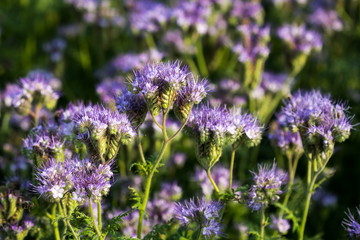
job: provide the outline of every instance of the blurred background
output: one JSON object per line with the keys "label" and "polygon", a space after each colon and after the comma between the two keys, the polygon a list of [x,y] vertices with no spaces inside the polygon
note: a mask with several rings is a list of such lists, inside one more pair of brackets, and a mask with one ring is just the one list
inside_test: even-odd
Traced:
{"label": "blurred background", "polygon": [[[97,1],[55,0],[0,0],[0,91],[9,83],[14,83],[31,71],[37,69],[44,69],[51,72],[62,81],[62,90],[58,106],[65,107],[68,102],[78,100],[100,102],[96,87],[106,79],[126,78],[138,66],[131,57],[114,61],[122,54],[129,53],[136,55],[157,48],[150,59],[181,60],[215,85],[219,85],[222,79],[228,77],[237,81],[241,78],[236,69],[241,67],[238,62],[233,66],[214,62],[218,57],[216,50],[220,44],[213,41],[213,37],[201,36],[203,56],[206,65],[217,64],[222,66],[202,70],[202,63],[198,45],[192,52],[192,42],[181,49],[180,43],[174,48],[168,29],[177,30],[170,24],[165,25],[160,24],[153,31],[149,26],[143,27],[137,22],[151,17],[137,8],[136,1],[109,1],[109,6],[92,4]],[[263,8],[262,22],[275,28],[285,23],[297,22],[302,24],[309,15],[316,4],[330,6],[336,10],[341,26],[322,30],[323,44],[321,51],[310,56],[301,72],[297,76],[292,89],[317,89],[332,95],[334,99],[345,102],[350,106],[349,111],[353,118],[353,124],[359,123],[360,105],[360,0],[311,1],[313,3],[295,4],[290,1],[264,1],[260,2]],[[320,193],[315,196],[310,213],[307,232],[312,235],[323,231],[322,239],[345,239],[345,232],[341,226],[341,221],[345,216],[344,212],[349,208],[353,211],[360,203],[360,135],[356,126],[349,140],[337,146],[329,165],[336,171],[333,177],[323,184]],[[270,55],[265,64],[265,68],[280,73],[286,64],[283,56],[284,48],[278,37],[272,37],[270,43]],[[259,148],[259,162],[273,160],[275,155],[266,136]],[[214,38],[231,35],[231,31],[221,31],[225,28],[230,29],[239,24],[230,17],[223,25],[214,30],[222,32]],[[190,162],[185,165],[183,180],[178,180],[185,182],[187,176],[192,174],[195,164]],[[162,17],[163,9],[149,8],[153,10],[152,14]],[[176,5],[175,2],[163,2],[169,5]],[[302,175],[304,166],[300,166],[300,175]],[[191,152],[187,160],[194,157]],[[254,169],[256,162],[248,168]],[[192,195],[184,190],[185,195]],[[126,63],[130,68],[126,70]]]}

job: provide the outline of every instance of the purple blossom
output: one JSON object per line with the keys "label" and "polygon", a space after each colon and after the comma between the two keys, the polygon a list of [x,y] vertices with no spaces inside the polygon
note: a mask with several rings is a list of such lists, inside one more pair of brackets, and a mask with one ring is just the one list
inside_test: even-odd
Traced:
{"label": "purple blossom", "polygon": [[45,43],[43,46],[44,51],[48,54],[50,55],[50,57],[51,61],[55,62],[59,62],[61,60],[63,56],[63,52],[66,47],[66,42],[64,39],[60,38],[55,38],[50,41]]}
{"label": "purple blossom", "polygon": [[209,26],[208,22],[212,12],[212,5],[210,2],[202,1],[180,1],[179,5],[174,8],[173,13],[173,17],[176,21],[177,25],[186,31],[191,27],[194,27],[197,33],[201,34],[205,34],[208,30]]}
{"label": "purple blossom", "polygon": [[73,185],[72,181],[71,170],[68,165],[65,164],[65,162],[59,162],[52,159],[45,162],[41,167],[36,169],[36,175],[35,173],[37,183],[34,190],[51,201],[57,201],[63,198],[66,192],[70,190]]}
{"label": "purple blossom", "polygon": [[101,101],[110,106],[115,105],[115,99],[119,96],[120,96],[124,87],[124,79],[120,77],[115,77],[117,78],[105,78],[101,83],[97,85],[96,90],[97,93],[100,97]]}
{"label": "purple blossom", "polygon": [[[212,170],[212,176],[220,191],[222,192],[228,189],[229,185],[229,169],[226,168],[222,166],[215,166]],[[202,190],[202,193],[208,198],[210,198],[212,194],[214,189],[204,169],[198,168],[196,168],[195,177],[195,181],[199,183]]]}
{"label": "purple blossom", "polygon": [[248,146],[250,147],[255,146],[259,144],[262,138],[262,134],[263,128],[255,117],[250,114],[242,114],[240,110],[241,109],[235,109],[229,114],[231,114],[230,119],[231,117],[232,124],[234,129],[231,136],[231,143],[236,145],[239,144],[244,143]]}
{"label": "purple blossom", "polygon": [[116,105],[117,109],[120,113],[124,113],[126,114],[134,129],[136,129],[144,122],[147,112],[147,106],[144,98],[141,94],[137,94],[129,92],[126,88],[123,87],[122,90],[121,96],[119,96],[116,100]]}
{"label": "purple blossom", "polygon": [[304,25],[286,24],[278,29],[277,34],[291,49],[297,53],[309,54],[312,51],[317,51],[321,50],[323,44],[321,36],[317,32],[307,29]]}
{"label": "purple blossom", "polygon": [[[346,214],[347,215],[347,219],[345,219],[342,221],[342,225],[347,232],[350,239],[355,240],[359,238],[360,236],[360,224],[359,222],[349,210]],[[358,218],[360,215],[360,210],[358,209],[357,208],[357,212]]]}
{"label": "purple blossom", "polygon": [[262,20],[261,19],[263,14],[263,10],[262,6],[259,2],[255,2],[239,0],[234,0],[232,4],[231,15],[233,18],[242,20],[243,19],[248,19],[258,21]]}
{"label": "purple blossom", "polygon": [[178,219],[182,224],[187,225],[191,223],[195,223],[200,229],[198,230],[201,231],[202,235],[206,237],[214,237],[218,236],[222,234],[221,230],[222,228],[220,222],[221,218],[221,214],[220,212],[224,205],[219,201],[213,201],[207,202],[203,200],[197,199],[191,199],[180,203],[176,203],[175,209],[176,215],[176,219]]}
{"label": "purple blossom", "polygon": [[169,19],[171,15],[170,9],[162,3],[148,0],[146,1],[136,1],[130,14],[130,20],[131,26],[133,30],[139,33],[143,33],[145,32],[149,33],[158,32],[161,28]]}
{"label": "purple blossom", "polygon": [[181,188],[177,183],[173,182],[174,183],[163,183],[161,187],[161,190],[157,195],[159,199],[162,199],[169,202],[179,200],[181,197],[183,192]]}
{"label": "purple blossom", "polygon": [[271,218],[271,223],[270,227],[273,229],[277,230],[278,232],[282,234],[286,234],[287,232],[290,228],[291,227],[289,221],[285,219],[281,218],[277,218],[276,216],[272,215]]}
{"label": "purple blossom", "polygon": [[261,87],[265,90],[273,93],[277,93],[277,92],[285,90],[287,92],[290,90],[288,89],[284,89],[285,84],[288,77],[286,74],[279,74],[268,72],[264,72],[262,75]]}
{"label": "purple blossom", "polygon": [[183,53],[194,54],[196,51],[195,47],[185,42],[181,31],[179,30],[175,30],[173,31],[168,31],[165,33],[164,40],[167,44],[175,46],[176,50],[180,53]]}
{"label": "purple blossom", "polygon": [[320,7],[318,7],[309,17],[309,22],[327,31],[341,31],[344,27],[342,22],[337,13],[335,10],[328,10],[324,8]]}
{"label": "purple blossom", "polygon": [[88,159],[85,159],[80,161],[76,160],[70,161],[68,163],[71,169],[71,179],[73,186],[72,198],[79,202],[83,202],[89,197],[94,201],[100,201],[102,196],[107,195],[111,186],[110,181],[113,175],[110,164],[101,164],[97,165],[92,162]]}
{"label": "purple blossom", "polygon": [[88,105],[86,106],[80,106],[79,112],[76,112],[72,118],[75,124],[78,138],[82,140],[87,144],[88,150],[93,152],[102,162],[111,160],[115,157],[120,146],[120,144],[128,144],[135,135],[135,133],[127,116],[116,111],[113,112],[100,105]]}
{"label": "purple blossom", "polygon": [[326,160],[332,153],[335,142],[343,142],[349,137],[352,126],[349,118],[346,113],[347,109],[343,104],[335,103],[328,95],[323,95],[318,91],[314,91],[306,92],[298,91],[287,101],[277,117],[280,124],[294,132],[299,132],[303,142],[305,149],[312,152],[314,156]]}
{"label": "purple blossom", "polygon": [[273,143],[276,147],[278,147],[284,154],[288,151],[294,151],[298,153],[302,153],[304,150],[303,151],[303,146],[300,134],[297,132],[293,133],[295,132],[290,131],[285,128],[278,126],[274,125],[277,127],[269,134],[269,138]]}
{"label": "purple blossom", "polygon": [[253,172],[253,176],[254,184],[250,188],[248,192],[245,197],[247,204],[252,210],[257,211],[268,206],[273,203],[278,201],[280,199],[279,195],[284,192],[281,189],[282,185],[286,184],[288,180],[288,174],[284,172],[280,169],[279,170],[274,162],[272,165],[258,165],[258,173]]}
{"label": "purple blossom", "polygon": [[254,62],[260,58],[267,58],[270,52],[268,44],[270,37],[270,27],[268,26],[261,27],[258,25],[252,23],[248,24],[240,25],[238,29],[242,37],[242,41],[234,45],[232,49],[234,53],[238,55],[238,60],[243,63],[248,62]]}

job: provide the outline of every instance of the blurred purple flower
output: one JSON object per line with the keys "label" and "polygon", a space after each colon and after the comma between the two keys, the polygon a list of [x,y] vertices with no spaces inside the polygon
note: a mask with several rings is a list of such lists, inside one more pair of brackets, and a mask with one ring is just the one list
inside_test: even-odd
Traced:
{"label": "blurred purple flower", "polygon": [[[347,219],[345,219],[342,221],[342,225],[347,232],[351,240],[354,240],[359,239],[360,235],[360,225],[359,221],[356,220],[353,214],[349,211],[345,214],[347,215]],[[359,219],[360,214],[360,210],[358,208],[357,211],[357,215]]]}

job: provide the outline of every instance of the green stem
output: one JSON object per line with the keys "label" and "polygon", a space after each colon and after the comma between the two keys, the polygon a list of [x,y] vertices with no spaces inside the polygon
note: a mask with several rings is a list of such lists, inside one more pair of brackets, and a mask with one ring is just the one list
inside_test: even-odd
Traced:
{"label": "green stem", "polygon": [[260,240],[264,240],[265,230],[266,223],[265,220],[265,208],[262,208],[261,211],[261,225],[260,236]]}
{"label": "green stem", "polygon": [[146,34],[145,37],[146,44],[148,45],[149,49],[156,49],[156,45],[152,34]]}
{"label": "green stem", "polygon": [[97,208],[98,222],[98,226],[100,233],[102,230],[102,213],[101,209],[102,211],[101,204],[101,200],[97,201]]}
{"label": "green stem", "polygon": [[157,168],[163,157],[168,144],[170,143],[166,140],[164,140],[160,151],[158,155],[154,165],[149,174],[147,179],[146,180],[145,190],[143,200],[141,206],[139,210],[139,214],[140,214],[138,223],[137,236],[139,238],[141,238],[142,232],[142,225],[144,216],[146,209],[147,204],[149,196],[151,185],[154,174],[157,170]]}
{"label": "green stem", "polygon": [[219,189],[217,185],[213,179],[211,175],[211,173],[210,168],[206,170],[207,174],[207,175],[210,181],[213,186],[215,191],[218,193],[220,193]]}
{"label": "green stem", "polygon": [[231,193],[233,181],[233,174],[234,162],[236,153],[236,149],[234,148],[232,148],[230,163],[230,169],[229,184],[229,190]]}
{"label": "green stem", "polygon": [[60,209],[60,214],[64,217],[64,221],[67,226],[69,227],[72,233],[74,238],[76,239],[74,240],[80,240],[75,231],[69,220],[67,219],[68,217],[66,213],[66,209],[59,201],[58,205],[59,211]]}
{"label": "green stem", "polygon": [[58,220],[54,221],[56,217],[57,212],[56,209],[56,204],[54,204],[52,210],[52,214],[53,228],[54,232],[55,240],[59,240],[61,239],[59,229]]}
{"label": "green stem", "polygon": [[208,71],[207,66],[203,52],[203,49],[201,39],[199,39],[196,46],[197,48],[196,53],[196,57],[199,67],[200,71],[203,77],[204,76],[208,76]]}
{"label": "green stem", "polygon": [[202,235],[202,225],[200,224],[197,234],[196,239],[194,240],[200,240]]}
{"label": "green stem", "polygon": [[143,150],[141,143],[140,133],[138,129],[137,131],[137,145],[140,156],[142,163],[146,163],[146,161]]}
{"label": "green stem", "polygon": [[98,227],[98,226],[95,221],[95,217],[94,215],[93,208],[92,204],[91,197],[88,198],[89,202],[89,208],[90,218],[91,216],[93,226],[100,240],[104,239],[103,238],[101,233]]}

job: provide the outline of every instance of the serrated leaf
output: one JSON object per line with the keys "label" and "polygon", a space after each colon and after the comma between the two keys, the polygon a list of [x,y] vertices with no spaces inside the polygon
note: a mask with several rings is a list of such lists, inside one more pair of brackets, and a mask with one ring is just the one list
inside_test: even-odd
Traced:
{"label": "serrated leaf", "polygon": [[137,190],[129,186],[128,188],[130,191],[130,200],[135,202],[130,206],[134,209],[139,209],[141,207],[142,203],[142,199],[141,195],[137,192]]}
{"label": "serrated leaf", "polygon": [[128,215],[134,211],[134,209],[133,209],[129,211],[128,211],[113,218],[110,220],[111,221],[107,224],[105,233],[114,233],[118,231],[121,227],[121,222],[123,222],[122,218],[126,217]]}

